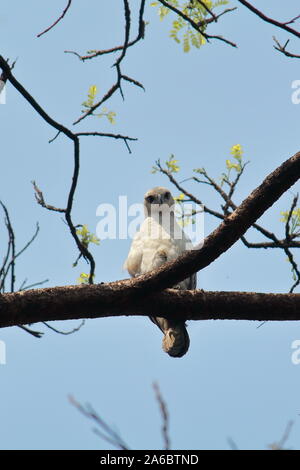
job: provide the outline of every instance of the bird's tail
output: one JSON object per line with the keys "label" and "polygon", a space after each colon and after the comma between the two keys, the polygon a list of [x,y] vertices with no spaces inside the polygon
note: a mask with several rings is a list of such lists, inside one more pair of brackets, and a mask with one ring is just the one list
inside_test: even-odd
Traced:
{"label": "bird's tail", "polygon": [[161,330],[164,334],[162,345],[163,350],[167,353],[172,357],[182,357],[188,351],[190,342],[188,333],[186,327],[185,322],[172,322],[166,319],[159,317],[149,317]]}

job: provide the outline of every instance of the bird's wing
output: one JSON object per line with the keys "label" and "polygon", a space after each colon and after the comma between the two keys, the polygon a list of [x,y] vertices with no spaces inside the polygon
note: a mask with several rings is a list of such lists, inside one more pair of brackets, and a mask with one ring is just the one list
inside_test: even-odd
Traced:
{"label": "bird's wing", "polygon": [[[177,253],[177,257],[184,253],[192,249],[193,245],[189,237],[182,228],[182,227],[177,224],[177,227],[175,227],[175,234],[178,238],[173,241],[176,245]],[[196,288],[197,278],[196,272],[193,275],[178,284],[176,287],[180,289],[184,289],[193,290]]]}
{"label": "bird's wing", "polygon": [[129,251],[128,256],[124,263],[123,268],[127,270],[131,277],[133,277],[137,276],[142,273],[141,272],[141,266],[143,255],[143,243],[141,239],[140,232],[137,232],[133,240]]}

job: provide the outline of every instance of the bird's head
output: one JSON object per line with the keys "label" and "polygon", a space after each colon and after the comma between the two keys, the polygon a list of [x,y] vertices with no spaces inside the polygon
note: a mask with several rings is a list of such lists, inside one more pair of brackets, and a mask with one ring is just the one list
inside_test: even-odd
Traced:
{"label": "bird's head", "polygon": [[144,203],[145,211],[147,215],[152,214],[166,212],[174,212],[174,206],[175,202],[170,192],[167,188],[163,187],[155,187],[147,191],[144,197]]}

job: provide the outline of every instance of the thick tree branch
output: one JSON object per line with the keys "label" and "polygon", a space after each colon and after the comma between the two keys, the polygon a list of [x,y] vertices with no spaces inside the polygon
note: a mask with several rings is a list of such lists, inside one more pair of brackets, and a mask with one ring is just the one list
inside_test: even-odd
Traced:
{"label": "thick tree branch", "polygon": [[168,289],[163,292],[141,296],[135,291],[133,279],[106,284],[70,286],[38,289],[0,295],[0,327],[5,327],[23,324],[57,320],[65,320],[127,315],[150,316],[154,311],[158,316],[195,320],[220,319],[249,320],[266,321],[300,320],[300,294],[279,294],[236,292],[222,292],[186,291],[174,289]]}

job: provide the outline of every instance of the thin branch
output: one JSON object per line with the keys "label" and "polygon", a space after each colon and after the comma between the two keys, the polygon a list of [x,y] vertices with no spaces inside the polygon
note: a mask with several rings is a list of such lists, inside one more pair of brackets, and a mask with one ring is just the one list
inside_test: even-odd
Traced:
{"label": "thin branch", "polygon": [[[124,43],[123,45],[117,46],[109,49],[103,50],[88,51],[87,55],[83,56],[74,51],[66,50],[63,52],[70,53],[76,55],[79,59],[83,61],[87,60],[92,59],[99,56],[116,52],[121,51],[124,47]],[[143,19],[144,10],[145,6],[145,0],[142,0],[140,5],[139,16],[139,26],[138,33],[137,37],[133,40],[128,42],[126,48],[128,48],[134,45],[139,41],[144,38],[145,30],[145,23]]]}
{"label": "thin branch", "polygon": [[85,406],[76,401],[74,397],[70,395],[69,398],[69,402],[82,414],[86,417],[92,420],[98,426],[92,430],[103,439],[111,444],[118,449],[125,450],[129,450],[129,448],[120,435],[120,434],[115,431],[109,424],[104,421],[92,407],[92,406],[88,404]]}
{"label": "thin branch", "polygon": [[49,282],[49,279],[44,279],[43,281],[39,281],[28,285],[26,285],[27,279],[25,279],[22,283],[19,289],[19,291],[31,289],[31,288],[43,285],[48,282]]}
{"label": "thin branch", "polygon": [[50,117],[40,105],[36,101],[14,76],[11,71],[10,67],[6,60],[0,55],[0,67],[4,72],[7,79],[16,89],[29,103],[35,110],[48,124],[64,134],[72,140],[76,137],[70,130]]}
{"label": "thin branch", "polygon": [[284,450],[284,448],[285,444],[289,437],[294,423],[292,422],[294,421],[289,421],[283,434],[283,435],[279,441],[276,441],[268,446],[271,450]]}
{"label": "thin branch", "polygon": [[226,43],[231,46],[236,48],[237,46],[236,44],[229,40],[217,35],[210,35],[205,32],[201,28],[205,22],[201,24],[196,23],[193,19],[183,13],[181,10],[170,4],[167,1],[163,0],[159,0],[161,4],[162,4],[167,8],[171,10],[186,21],[209,42],[210,39],[216,39]]}
{"label": "thin branch", "polygon": [[[133,84],[142,88],[144,88],[141,83],[127,76],[122,74],[120,66],[122,61],[126,54],[129,42],[129,38],[131,23],[131,16],[128,0],[123,0],[124,9],[125,27],[125,33],[124,42],[121,48],[121,53],[120,55],[114,64],[117,72],[117,78],[116,82],[105,94],[101,99],[86,110],[78,119],[73,122],[73,125],[76,125],[88,116],[93,114],[95,110],[101,106],[105,102],[115,94],[118,89],[122,97],[124,100],[124,96],[122,88],[122,79],[126,80]],[[144,4],[143,0],[141,3],[139,15],[139,32],[144,32],[144,22],[143,20]],[[126,146],[129,152],[131,151],[126,140],[124,140]],[[75,54],[80,57],[77,53]]]}
{"label": "thin branch", "polygon": [[159,405],[160,410],[162,418],[162,433],[163,437],[164,447],[165,451],[170,449],[169,427],[169,416],[166,404],[161,394],[160,389],[157,383],[155,381],[153,384],[153,388],[155,393],[156,399]]}
{"label": "thin branch", "polygon": [[[11,68],[5,59],[0,54],[0,67],[3,71],[7,79],[16,89],[29,103],[35,110],[48,124],[56,129],[72,140],[74,151],[73,155],[74,157],[74,167],[71,186],[69,192],[67,204],[67,208],[64,210],[58,210],[59,212],[65,212],[65,217],[72,236],[82,256],[90,262],[90,269],[89,282],[92,283],[95,271],[95,262],[92,255],[84,244],[82,244],[76,232],[76,229],[72,221],[71,213],[75,191],[77,184],[79,172],[80,146],[78,136],[70,131],[69,129],[51,118],[29,93],[12,74]],[[51,210],[56,210],[58,209],[51,206],[49,207],[53,207]]]}
{"label": "thin branch", "polygon": [[121,53],[114,65],[114,66],[118,67],[123,59],[125,57],[128,45],[130,32],[131,20],[131,14],[128,0],[123,0],[124,9],[125,23],[125,35],[124,42]]}
{"label": "thin branch", "polygon": [[300,58],[300,56],[299,54],[295,54],[290,52],[286,50],[286,48],[289,42],[289,40],[288,39],[284,45],[281,45],[275,36],[273,36],[273,39],[277,46],[273,46],[274,48],[285,55],[290,58]]}
{"label": "thin branch", "polygon": [[[10,269],[11,273],[11,292],[15,291],[14,290],[15,274],[15,237],[13,228],[10,219],[8,210],[1,200],[0,203],[5,214],[5,224],[7,229],[8,235],[8,249],[1,268],[0,274],[2,277],[0,284],[0,291],[4,291],[5,282]],[[11,258],[9,262],[8,261],[11,252]]]}
{"label": "thin branch", "polygon": [[43,332],[39,332],[28,328],[23,325],[18,325],[19,328],[22,329],[33,336],[37,338],[41,338],[42,337],[44,333]]}
{"label": "thin branch", "polygon": [[289,21],[291,22],[280,22],[274,19],[267,16],[261,11],[259,10],[247,1],[245,0],[238,0],[239,2],[263,20],[279,28],[284,30],[297,37],[300,38],[300,32],[288,26],[288,24],[294,21],[294,20]]}
{"label": "thin branch", "polygon": [[35,181],[32,181],[32,183],[35,193],[35,198],[38,204],[47,209],[51,211],[57,211],[55,212],[65,213],[66,211],[66,209],[58,208],[54,206],[47,204],[46,203],[44,199],[43,193],[37,185]]}
{"label": "thin branch", "polygon": [[73,328],[73,329],[68,331],[64,331],[57,329],[50,325],[46,322],[42,322],[46,327],[50,329],[56,333],[64,335],[69,335],[79,331],[84,325],[85,324],[85,320],[82,320],[78,327]]}
{"label": "thin branch", "polygon": [[133,138],[131,137],[118,134],[109,133],[95,132],[80,132],[75,135],[80,136],[93,136],[106,137],[123,140],[130,154],[131,152],[131,150],[128,144],[128,141],[135,141],[139,140],[137,138]]}
{"label": "thin branch", "polygon": [[106,101],[119,89],[119,81],[117,81],[107,92],[102,98],[102,99],[89,108],[89,109],[82,114],[82,116],[77,119],[77,120],[73,122],[73,125],[76,125],[88,116],[92,114],[93,114],[94,111]]}
{"label": "thin branch", "polygon": [[296,277],[295,281],[291,288],[289,292],[292,293],[296,287],[300,284],[300,273],[297,264],[294,259],[293,255],[289,249],[287,248],[283,249],[288,257],[288,259],[292,266],[292,272],[293,272],[295,277]]}
{"label": "thin branch", "polygon": [[63,18],[67,12],[71,5],[72,1],[73,0],[68,0],[67,6],[65,8],[60,16],[52,25],[47,28],[42,32],[38,34],[37,33],[37,37],[41,37],[41,36],[49,31],[59,23]]}
{"label": "thin branch", "polygon": [[290,229],[290,223],[293,213],[293,212],[296,207],[298,200],[299,195],[298,194],[294,196],[291,207],[288,214],[287,220],[285,226],[285,232],[286,240],[290,240],[291,236]]}
{"label": "thin branch", "polygon": [[204,212],[208,213],[214,216],[219,219],[223,220],[224,219],[224,215],[216,211],[209,208],[205,205],[196,197],[181,186],[170,172],[164,169],[161,165],[159,159],[156,163],[156,164],[159,169],[159,171],[167,176],[172,184],[182,193],[187,196],[189,200],[194,202],[198,205],[203,206],[203,208]]}

